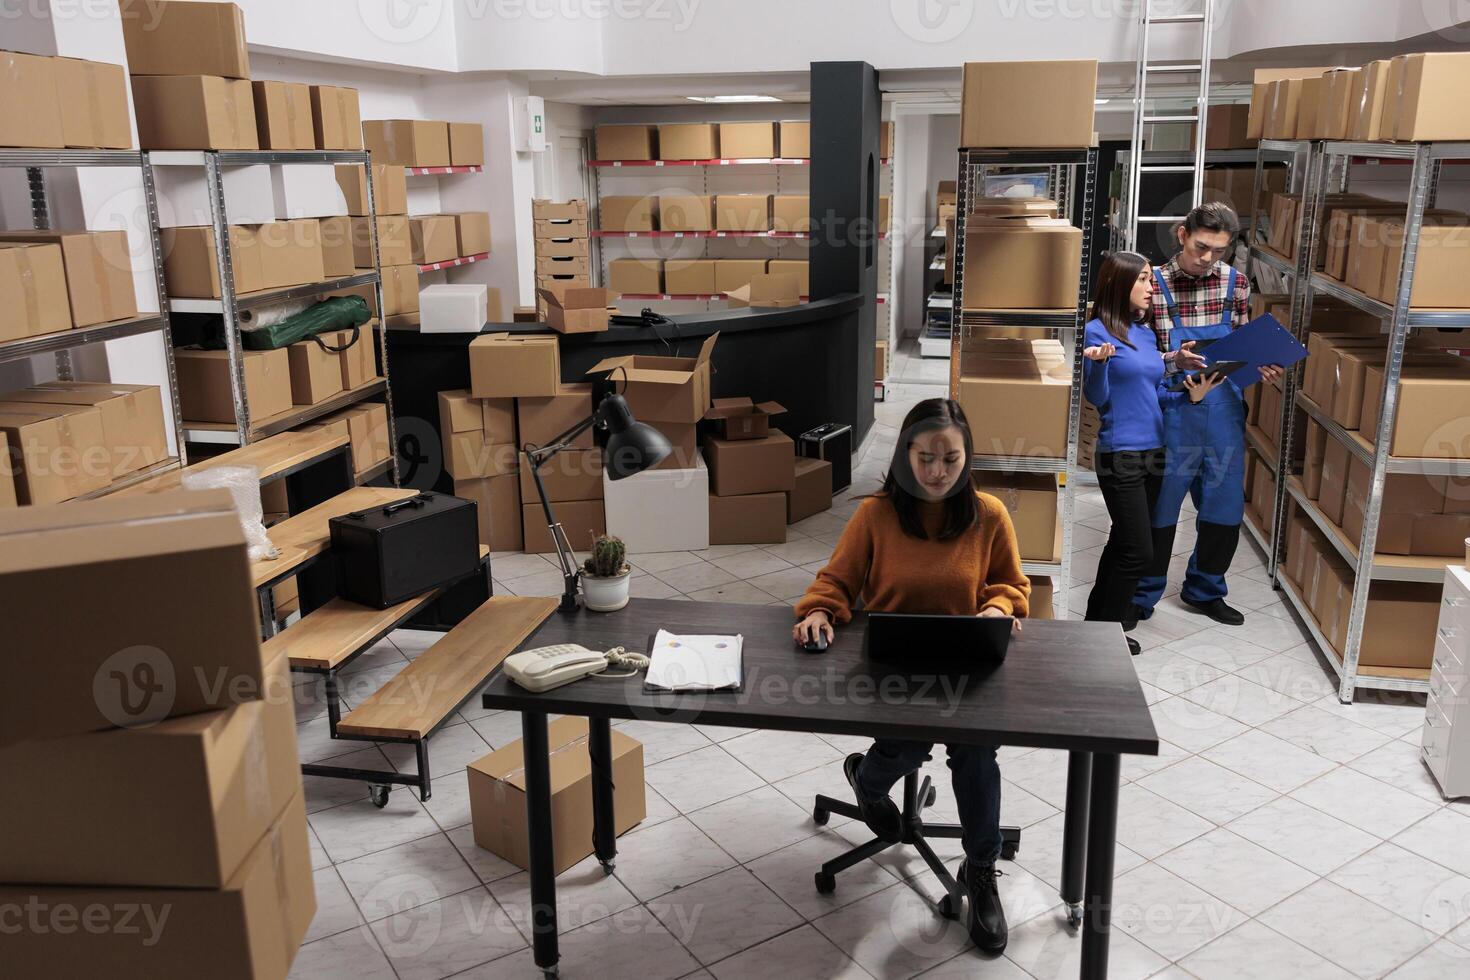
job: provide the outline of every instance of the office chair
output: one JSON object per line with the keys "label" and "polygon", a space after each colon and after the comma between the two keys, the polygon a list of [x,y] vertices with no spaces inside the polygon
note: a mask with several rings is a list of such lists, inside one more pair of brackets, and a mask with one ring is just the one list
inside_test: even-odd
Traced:
{"label": "office chair", "polygon": [[[922,809],[934,805],[937,794],[929,776],[925,775],[920,785],[918,770],[904,777],[902,814],[903,836],[899,843],[914,846],[944,887],[945,894],[938,904],[938,912],[947,919],[956,919],[962,910],[964,891],[929,845],[926,838],[960,839],[963,830],[959,825],[925,823],[922,818]],[[814,876],[818,893],[829,894],[836,890],[836,874],[897,844],[875,839],[825,863]],[[857,803],[838,800],[819,794],[815,799],[813,818],[818,825],[826,825],[832,812],[861,821]],[[1001,859],[1013,860],[1020,847],[1020,828],[1003,826]]]}

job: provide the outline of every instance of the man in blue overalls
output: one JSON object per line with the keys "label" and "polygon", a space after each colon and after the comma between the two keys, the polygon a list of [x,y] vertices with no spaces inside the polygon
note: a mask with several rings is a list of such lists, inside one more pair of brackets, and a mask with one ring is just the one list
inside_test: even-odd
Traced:
{"label": "man in blue overalls", "polygon": [[[1245,445],[1245,405],[1239,386],[1227,381],[1210,393],[1200,405],[1183,404],[1165,411],[1165,474],[1153,517],[1154,565],[1140,581],[1134,601],[1136,620],[1150,618],[1166,587],[1176,525],[1186,493],[1197,508],[1197,538],[1179,597],[1186,606],[1225,625],[1242,625],[1244,614],[1226,603],[1226,573],[1232,562],[1244,513]],[[1222,203],[1208,203],[1192,209],[1177,230],[1180,251],[1165,265],[1156,269],[1152,314],[1154,328],[1167,361],[1182,369],[1198,362],[1188,352],[1201,353],[1213,341],[1227,335],[1249,319],[1249,284],[1246,276],[1222,261],[1240,227],[1234,211]],[[1269,382],[1280,369],[1262,368],[1262,374]]]}

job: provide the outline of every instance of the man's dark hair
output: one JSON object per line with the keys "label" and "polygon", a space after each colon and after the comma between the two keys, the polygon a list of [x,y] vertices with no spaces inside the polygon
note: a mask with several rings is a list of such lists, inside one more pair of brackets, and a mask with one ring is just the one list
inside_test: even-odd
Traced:
{"label": "man's dark hair", "polygon": [[1186,234],[1192,234],[1197,231],[1225,232],[1233,236],[1239,232],[1240,228],[1238,217],[1231,207],[1226,204],[1217,201],[1202,204],[1192,209],[1184,219],[1183,226]]}

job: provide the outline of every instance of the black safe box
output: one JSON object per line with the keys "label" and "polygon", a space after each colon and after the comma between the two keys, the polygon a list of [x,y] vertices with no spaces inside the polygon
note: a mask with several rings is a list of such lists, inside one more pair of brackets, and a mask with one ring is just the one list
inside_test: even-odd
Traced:
{"label": "black safe box", "polygon": [[480,563],[476,503],[448,495],[424,491],[415,497],[333,518],[329,523],[332,552],[339,562],[339,590],[343,599],[383,609],[473,573]]}
{"label": "black safe box", "polygon": [[834,493],[847,489],[851,485],[852,435],[852,426],[834,423],[827,423],[803,433],[797,438],[797,453],[804,457],[828,461],[832,467],[832,489]]}

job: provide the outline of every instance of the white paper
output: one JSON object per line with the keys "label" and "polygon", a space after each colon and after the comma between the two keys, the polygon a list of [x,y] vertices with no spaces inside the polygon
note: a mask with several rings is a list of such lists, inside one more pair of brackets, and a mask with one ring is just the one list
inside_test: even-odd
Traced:
{"label": "white paper", "polygon": [[660,629],[656,635],[646,682],[653,687],[674,691],[717,690],[738,689],[742,684],[743,635],[676,635]]}

